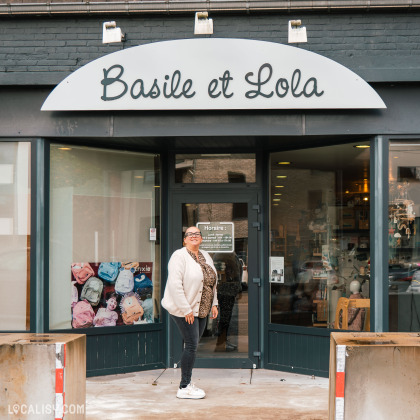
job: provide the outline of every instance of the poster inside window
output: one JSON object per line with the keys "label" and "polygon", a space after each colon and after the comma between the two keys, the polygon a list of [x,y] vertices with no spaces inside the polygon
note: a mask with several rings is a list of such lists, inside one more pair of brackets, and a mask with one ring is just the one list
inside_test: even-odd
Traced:
{"label": "poster inside window", "polygon": [[76,262],[71,265],[71,277],[72,291],[71,296],[72,328],[83,328],[141,324],[153,323],[158,320],[154,313],[152,276],[153,272],[153,262],[118,262],[84,263]]}

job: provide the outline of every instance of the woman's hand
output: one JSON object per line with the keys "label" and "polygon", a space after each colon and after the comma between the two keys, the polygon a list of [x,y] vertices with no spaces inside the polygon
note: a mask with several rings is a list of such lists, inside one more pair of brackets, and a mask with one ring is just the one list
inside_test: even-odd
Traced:
{"label": "woman's hand", "polygon": [[185,314],[185,319],[187,323],[192,324],[194,323],[194,315],[192,311],[191,313],[190,313],[186,315]]}
{"label": "woman's hand", "polygon": [[214,319],[217,318],[218,314],[218,310],[217,306],[213,306],[211,310],[211,314],[210,319]]}

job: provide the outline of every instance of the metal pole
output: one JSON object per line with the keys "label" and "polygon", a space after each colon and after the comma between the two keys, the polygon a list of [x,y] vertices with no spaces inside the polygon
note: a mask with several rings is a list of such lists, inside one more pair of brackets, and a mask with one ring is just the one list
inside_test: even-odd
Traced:
{"label": "metal pole", "polygon": [[389,320],[388,313],[389,309],[388,282],[388,211],[389,189],[388,173],[389,151],[389,143],[388,139],[381,136],[377,136],[372,143],[371,152],[371,212],[370,216],[371,224],[371,279],[370,290],[372,298],[371,301],[372,330],[378,332],[388,331],[389,327]]}
{"label": "metal pole", "polygon": [[31,264],[34,269],[34,280],[32,284],[35,288],[35,333],[44,333],[45,317],[45,302],[44,298],[45,294],[44,288],[45,268],[45,246],[44,242],[45,238],[45,151],[46,144],[44,139],[36,139],[34,143],[35,150],[34,159],[34,163],[35,167],[33,173],[36,176],[32,183],[33,189],[31,193],[35,195],[34,212],[34,223],[32,230],[34,237],[32,250],[33,256]]}

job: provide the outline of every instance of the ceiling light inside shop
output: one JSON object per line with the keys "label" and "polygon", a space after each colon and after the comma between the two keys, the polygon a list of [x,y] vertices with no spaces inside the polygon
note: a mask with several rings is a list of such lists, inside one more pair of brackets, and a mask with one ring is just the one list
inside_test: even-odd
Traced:
{"label": "ceiling light inside shop", "polygon": [[273,199],[274,203],[275,202],[281,201],[281,199]]}
{"label": "ceiling light inside shop", "polygon": [[368,201],[370,199],[368,197],[364,197],[363,199],[364,201]]}
{"label": "ceiling light inside shop", "polygon": [[363,149],[370,148],[370,145],[362,144],[360,145],[358,145],[352,146],[356,148]]}
{"label": "ceiling light inside shop", "polygon": [[276,193],[273,195],[277,196],[281,196],[283,194],[281,193]]}
{"label": "ceiling light inside shop", "polygon": [[285,175],[279,175],[277,176],[276,177],[276,178],[281,179],[287,178],[287,176]]}
{"label": "ceiling light inside shop", "polygon": [[277,162],[278,165],[290,165],[291,163],[292,162],[282,161],[281,162]]}
{"label": "ceiling light inside shop", "polygon": [[363,192],[369,192],[369,183],[367,179],[364,179],[363,186]]}
{"label": "ceiling light inside shop", "polygon": [[73,150],[69,147],[61,147],[57,149],[66,151]]}
{"label": "ceiling light inside shop", "polygon": [[144,177],[145,176],[137,175],[139,176],[135,176],[134,178],[139,179],[143,179]]}
{"label": "ceiling light inside shop", "polygon": [[275,188],[284,188],[284,186],[282,185],[276,185]]}
{"label": "ceiling light inside shop", "polygon": [[160,186],[154,186],[154,188],[160,188]]}

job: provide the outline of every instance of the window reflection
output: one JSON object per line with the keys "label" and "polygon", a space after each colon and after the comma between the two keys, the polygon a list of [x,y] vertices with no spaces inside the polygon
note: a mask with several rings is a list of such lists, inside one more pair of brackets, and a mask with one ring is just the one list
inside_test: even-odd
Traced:
{"label": "window reflection", "polygon": [[277,153],[271,155],[271,187],[270,242],[271,322],[284,324],[328,328],[345,328],[362,331],[369,328],[368,321],[370,309],[369,291],[370,269],[369,221],[370,201],[369,168],[369,149],[358,149],[356,144],[342,145]]}
{"label": "window reflection", "polygon": [[202,154],[198,155],[188,154],[176,154],[175,175],[175,183],[252,183],[256,182],[256,166],[254,154]]}
{"label": "window reflection", "polygon": [[30,199],[30,160],[31,148],[29,142],[1,142],[0,147],[0,290],[4,291],[2,302],[0,306],[0,330],[29,330],[30,326]]}
{"label": "window reflection", "polygon": [[389,258],[389,271],[388,275],[389,293],[389,317],[390,331],[397,331],[404,332],[420,330],[420,251],[419,227],[420,201],[420,143],[415,141],[409,142],[390,142],[389,167],[389,206],[388,210],[389,222],[388,228]]}

